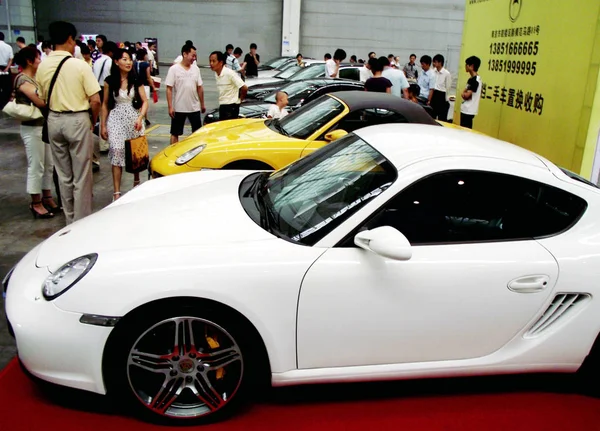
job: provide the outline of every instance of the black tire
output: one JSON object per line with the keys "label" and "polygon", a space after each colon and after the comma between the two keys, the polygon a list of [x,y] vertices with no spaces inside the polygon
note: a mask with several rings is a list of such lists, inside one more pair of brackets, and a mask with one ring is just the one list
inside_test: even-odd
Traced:
{"label": "black tire", "polygon": [[[243,403],[251,388],[260,390],[270,372],[264,344],[253,326],[240,315],[214,302],[190,299],[176,301],[170,300],[158,302],[142,308],[123,318],[109,339],[104,356],[103,371],[108,395],[134,415],[153,423],[173,425],[185,425],[213,423],[231,416]],[[168,327],[181,329],[179,345],[184,349],[186,333],[180,328],[187,327],[190,321],[188,333],[194,333],[194,348],[198,355],[175,350],[167,355],[161,354],[160,342],[168,338]],[[180,355],[169,359],[154,359],[161,364],[153,364],[147,353],[138,354],[134,347],[139,346],[145,352],[149,351],[152,344],[157,344],[156,354],[163,356]],[[168,395],[178,388],[181,392],[169,406],[165,407],[160,395]],[[211,349],[207,334],[211,334],[211,341],[220,343],[219,348]],[[154,365],[156,372],[141,369],[140,365]],[[224,363],[239,354],[239,364],[234,358],[231,364],[223,366],[218,362]],[[224,369],[219,381],[219,371],[211,371],[215,366]],[[216,354],[216,359],[199,357]],[[159,388],[157,393],[152,389],[144,390],[149,387]],[[187,386],[180,389],[182,385],[193,385],[195,390]],[[162,390],[176,381],[169,390]],[[220,357],[222,351],[230,357]],[[209,400],[203,404],[198,399]],[[147,404],[141,397],[147,398]],[[149,397],[153,391],[156,395]],[[191,355],[197,356],[190,360]]]}
{"label": "black tire", "polygon": [[267,164],[259,161],[253,160],[243,160],[239,161],[233,162],[223,167],[222,169],[233,170],[274,170],[274,168]]}

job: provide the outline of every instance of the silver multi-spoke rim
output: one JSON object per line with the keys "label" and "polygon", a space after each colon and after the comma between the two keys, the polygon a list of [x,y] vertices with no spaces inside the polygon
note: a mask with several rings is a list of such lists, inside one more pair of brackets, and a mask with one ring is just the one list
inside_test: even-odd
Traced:
{"label": "silver multi-spoke rim", "polygon": [[128,355],[127,374],[130,386],[136,396],[146,407],[163,416],[179,418],[197,418],[220,410],[231,400],[239,388],[243,375],[243,360],[239,347],[231,335],[224,329],[210,321],[195,317],[178,317],[164,320],[152,326],[137,339]]}

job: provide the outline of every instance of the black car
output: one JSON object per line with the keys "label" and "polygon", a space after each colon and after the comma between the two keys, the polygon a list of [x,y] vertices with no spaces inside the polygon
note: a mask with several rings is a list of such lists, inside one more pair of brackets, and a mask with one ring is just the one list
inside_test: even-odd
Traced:
{"label": "black car", "polygon": [[[254,85],[249,87],[247,97],[247,102],[258,100],[262,100],[274,91],[279,89],[283,86],[290,82],[299,81],[316,78],[326,78],[325,63],[317,63],[303,68],[295,65],[281,72],[273,77],[273,81],[262,84]],[[340,79],[348,79],[356,81],[360,81],[360,69],[364,65],[350,64],[340,64]]]}
{"label": "black car", "polygon": [[[266,115],[270,107],[276,103],[276,95],[277,91],[285,91],[288,95],[288,110],[293,111],[307,103],[325,94],[341,91],[364,91],[364,83],[345,79],[319,78],[293,82],[286,84],[278,90],[272,92],[261,101],[254,101],[241,104],[239,118],[260,118]],[[219,121],[219,110],[216,109],[206,114],[204,123],[207,124]]]}

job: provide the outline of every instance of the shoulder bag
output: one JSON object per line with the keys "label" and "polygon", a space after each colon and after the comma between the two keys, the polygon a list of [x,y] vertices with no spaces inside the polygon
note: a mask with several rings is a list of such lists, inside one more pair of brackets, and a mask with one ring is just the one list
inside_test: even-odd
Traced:
{"label": "shoulder bag", "polygon": [[43,111],[44,121],[42,131],[42,141],[48,144],[49,143],[48,130],[48,125],[47,121],[50,109],[50,104],[52,92],[57,79],[59,73],[64,63],[71,57],[67,56],[60,62],[58,68],[54,74],[49,87],[48,96],[46,102],[46,107]]}

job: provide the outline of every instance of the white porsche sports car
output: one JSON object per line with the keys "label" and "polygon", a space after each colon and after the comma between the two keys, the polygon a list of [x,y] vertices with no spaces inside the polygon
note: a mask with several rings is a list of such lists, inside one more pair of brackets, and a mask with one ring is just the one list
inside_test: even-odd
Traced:
{"label": "white porsche sports car", "polygon": [[21,362],[36,377],[62,385],[122,397],[134,410],[153,419],[192,423],[217,419],[232,409],[254,385],[267,381],[276,386],[313,383],[532,372],[573,372],[600,367],[597,338],[600,331],[599,271],[600,265],[600,188],[524,149],[477,134],[428,125],[392,124],[361,129],[276,172],[212,171],[177,175],[149,181],[99,212],[62,229],[25,256],[4,281],[7,315],[16,339]]}

